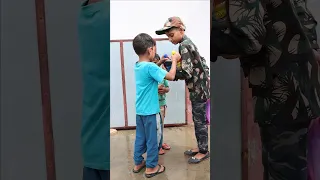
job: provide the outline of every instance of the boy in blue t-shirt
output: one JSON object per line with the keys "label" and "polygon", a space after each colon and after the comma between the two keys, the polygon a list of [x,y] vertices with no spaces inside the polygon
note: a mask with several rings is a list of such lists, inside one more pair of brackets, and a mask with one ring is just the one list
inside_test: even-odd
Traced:
{"label": "boy in blue t-shirt", "polygon": [[[161,129],[160,121],[157,121],[157,114],[159,114],[160,110],[158,95],[158,83],[162,82],[165,79],[173,81],[176,73],[176,67],[177,61],[181,58],[179,53],[172,56],[172,69],[168,72],[158,66],[153,62],[156,52],[155,42],[149,34],[141,33],[134,38],[133,43],[134,52],[139,56],[139,61],[135,65],[136,96],[136,135],[134,153],[134,161],[135,165],[133,169],[133,173],[139,173],[146,166],[145,176],[148,178],[155,176],[165,171],[165,167],[158,164],[158,152],[161,147],[159,135],[158,137],[157,131]],[[143,154],[147,151],[147,157],[145,162],[143,156]]]}

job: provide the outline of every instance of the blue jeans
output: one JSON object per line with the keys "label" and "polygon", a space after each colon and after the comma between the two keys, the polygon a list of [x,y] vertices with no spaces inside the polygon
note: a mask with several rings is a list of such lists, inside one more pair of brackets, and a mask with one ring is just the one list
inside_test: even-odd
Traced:
{"label": "blue jeans", "polygon": [[136,135],[134,151],[134,159],[135,165],[140,165],[143,161],[144,159],[142,155],[147,151],[146,166],[148,168],[153,168],[157,166],[158,164],[158,153],[161,146],[160,145],[162,142],[162,128],[161,121],[157,120],[157,115],[160,120],[160,118],[159,114],[156,114],[152,115],[144,116],[140,115],[136,115]]}

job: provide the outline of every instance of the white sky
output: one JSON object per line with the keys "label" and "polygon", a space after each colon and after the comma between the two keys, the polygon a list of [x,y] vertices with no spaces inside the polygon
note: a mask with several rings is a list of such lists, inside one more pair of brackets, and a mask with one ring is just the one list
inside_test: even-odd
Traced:
{"label": "white sky", "polygon": [[161,1],[145,0],[140,1],[132,0],[111,0],[110,5],[110,16],[111,40],[120,39],[133,39],[138,33],[147,33],[154,38],[165,38],[165,35],[159,36],[155,34],[155,30],[156,30],[162,27],[167,19],[172,16],[179,16],[183,21],[186,26],[186,34],[197,46],[201,54],[207,61],[208,65],[210,65],[210,6],[210,0],[165,0]]}

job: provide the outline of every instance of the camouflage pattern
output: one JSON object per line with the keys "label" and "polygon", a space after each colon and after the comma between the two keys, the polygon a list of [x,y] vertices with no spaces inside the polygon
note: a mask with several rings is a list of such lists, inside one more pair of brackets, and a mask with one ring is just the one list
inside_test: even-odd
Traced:
{"label": "camouflage pattern", "polygon": [[186,27],[183,22],[179,17],[173,16],[175,17],[172,17],[168,18],[163,27],[163,28],[160,29],[155,32],[158,35],[166,34],[164,33],[169,29],[174,28],[172,27],[180,28],[184,30],[186,29]]}
{"label": "camouflage pattern", "polygon": [[210,98],[209,85],[208,76],[209,78],[209,69],[203,57],[200,56],[197,48],[193,42],[186,36],[184,36],[182,41],[179,47],[179,54],[180,52],[182,62],[181,69],[177,69],[176,75],[176,79],[185,80],[188,89],[190,93],[190,100],[193,102],[206,102]]}
{"label": "camouflage pattern", "polygon": [[[235,39],[241,45],[244,56],[240,56],[242,67],[246,76],[248,76],[254,102],[254,116],[255,120],[260,126],[263,148],[264,180],[289,180],[294,179],[307,180],[306,161],[306,137],[308,130],[307,128],[312,120],[320,116],[320,78],[319,66],[315,58],[314,50],[319,48],[316,41],[317,37],[315,28],[317,23],[307,8],[305,0],[292,0],[288,1],[278,0],[267,0],[263,1],[257,0],[252,1],[246,0],[229,0],[228,9],[228,14],[230,21],[230,27],[226,32]],[[213,40],[219,37],[212,37]]]}
{"label": "camouflage pattern", "polygon": [[197,143],[199,150],[200,153],[205,154],[208,152],[208,128],[206,120],[206,102],[192,102],[192,110],[194,125],[195,130],[195,134],[197,141]]}

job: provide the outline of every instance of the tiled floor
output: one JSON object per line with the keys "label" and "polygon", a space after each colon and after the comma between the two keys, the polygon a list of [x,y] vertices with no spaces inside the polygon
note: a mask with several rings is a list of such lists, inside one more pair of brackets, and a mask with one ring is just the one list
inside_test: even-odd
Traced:
{"label": "tiled floor", "polygon": [[[166,171],[162,174],[150,179],[154,180],[210,180],[210,160],[203,161],[202,163],[195,165],[189,165],[187,162],[188,159],[183,154],[184,151],[196,146],[196,143],[193,126],[187,126],[183,127],[165,128],[164,133],[164,141],[170,145],[172,149],[164,155],[160,156],[160,163],[166,165]],[[133,148],[135,137],[135,130],[125,130],[123,131],[119,131],[114,135],[111,136],[111,180],[139,180],[148,179],[144,177],[144,171],[138,174],[132,173],[133,163]]]}

